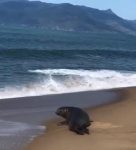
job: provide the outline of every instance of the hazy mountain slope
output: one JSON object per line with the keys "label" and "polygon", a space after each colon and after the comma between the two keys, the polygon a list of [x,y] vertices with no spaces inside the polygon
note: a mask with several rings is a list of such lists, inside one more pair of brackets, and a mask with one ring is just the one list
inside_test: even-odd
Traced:
{"label": "hazy mountain slope", "polygon": [[13,25],[19,25],[43,27],[49,29],[61,30],[76,31],[83,31],[104,32],[121,32],[131,34],[136,34],[136,25],[130,21],[122,19],[115,14],[110,9],[105,11],[100,10],[82,6],[78,6],[65,3],[66,4],[54,4],[46,3],[35,1],[20,0],[12,1],[11,0],[7,2],[0,3],[0,24]]}

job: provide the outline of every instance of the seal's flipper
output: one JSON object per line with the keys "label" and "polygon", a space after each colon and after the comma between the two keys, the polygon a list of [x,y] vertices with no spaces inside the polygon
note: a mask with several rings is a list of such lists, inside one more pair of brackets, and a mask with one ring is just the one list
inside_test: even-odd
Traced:
{"label": "seal's flipper", "polygon": [[58,126],[67,125],[67,121],[64,121],[60,122],[57,124]]}
{"label": "seal's flipper", "polygon": [[76,128],[75,132],[80,135],[84,135],[85,132],[83,130],[77,129]]}
{"label": "seal's flipper", "polygon": [[85,128],[87,129],[84,129],[84,131],[86,134],[90,134],[89,129]]}

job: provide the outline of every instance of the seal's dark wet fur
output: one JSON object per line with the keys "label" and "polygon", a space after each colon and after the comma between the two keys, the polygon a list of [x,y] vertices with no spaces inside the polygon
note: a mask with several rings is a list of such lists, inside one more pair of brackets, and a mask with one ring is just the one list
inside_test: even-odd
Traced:
{"label": "seal's dark wet fur", "polygon": [[89,115],[83,110],[79,108],[75,107],[61,107],[57,109],[56,114],[66,119],[63,123],[62,121],[61,124],[66,124],[68,125],[70,130],[76,132],[78,134],[82,135],[86,133],[87,134],[89,134],[89,130],[86,128],[90,126],[92,121],[89,119]]}

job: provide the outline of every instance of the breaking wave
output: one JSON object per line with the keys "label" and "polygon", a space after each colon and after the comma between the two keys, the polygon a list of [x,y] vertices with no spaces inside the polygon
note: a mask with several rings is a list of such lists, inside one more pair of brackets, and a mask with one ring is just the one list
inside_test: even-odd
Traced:
{"label": "breaking wave", "polygon": [[2,89],[0,89],[0,99],[5,98],[21,97],[42,95],[53,94],[64,93],[81,91],[92,90],[107,89],[123,87],[127,87],[136,86],[136,72],[124,72],[120,71],[104,70],[83,70],[63,69],[40,69],[36,70],[31,70],[27,71],[31,74],[33,74],[37,75],[37,80],[32,83],[28,83],[27,85],[10,87],[6,87]]}

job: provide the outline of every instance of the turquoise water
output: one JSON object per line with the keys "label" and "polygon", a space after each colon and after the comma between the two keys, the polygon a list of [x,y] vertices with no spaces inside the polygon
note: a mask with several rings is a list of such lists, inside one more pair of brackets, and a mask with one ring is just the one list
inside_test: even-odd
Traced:
{"label": "turquoise water", "polygon": [[128,35],[111,33],[92,33],[57,31],[49,31],[42,29],[29,28],[5,27],[1,27],[0,30],[0,94],[1,98],[6,98],[10,95],[9,91],[11,91],[13,97],[27,96],[48,94],[66,92],[70,92],[84,90],[93,90],[98,89],[119,87],[134,86],[136,85],[136,41],[136,37]]}

